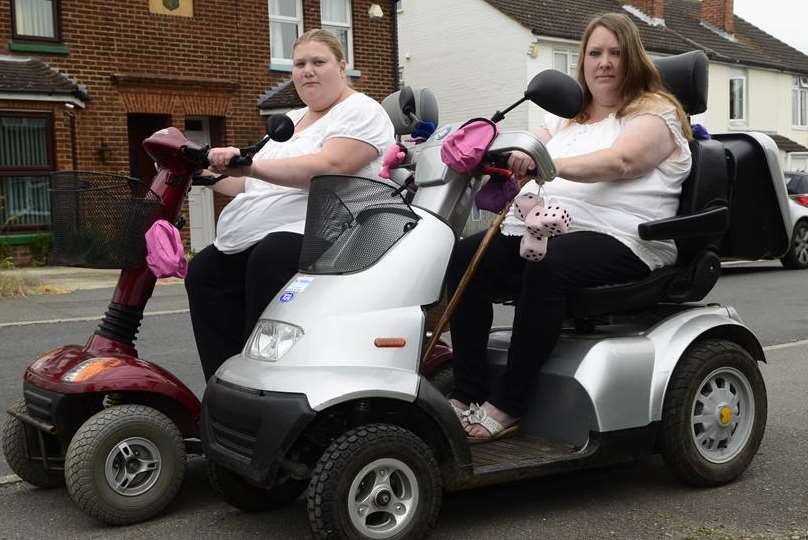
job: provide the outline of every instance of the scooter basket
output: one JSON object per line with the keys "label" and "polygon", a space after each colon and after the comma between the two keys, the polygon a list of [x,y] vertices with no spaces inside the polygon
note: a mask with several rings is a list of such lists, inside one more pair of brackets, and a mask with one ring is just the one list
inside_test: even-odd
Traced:
{"label": "scooter basket", "polygon": [[49,260],[50,264],[94,268],[130,268],[144,265],[146,255],[145,232],[161,216],[162,206],[159,196],[139,179],[104,173],[65,171],[51,174],[51,210],[53,242]]}
{"label": "scooter basket", "polygon": [[417,224],[418,217],[393,185],[361,177],[330,175],[313,177],[309,192],[305,230],[299,265],[300,271],[317,274],[337,274],[360,271],[374,264],[400,239]]}

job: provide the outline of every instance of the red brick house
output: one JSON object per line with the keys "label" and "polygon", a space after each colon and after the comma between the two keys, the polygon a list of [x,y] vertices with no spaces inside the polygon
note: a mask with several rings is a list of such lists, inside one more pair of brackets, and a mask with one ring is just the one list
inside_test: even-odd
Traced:
{"label": "red brick house", "polygon": [[[217,144],[244,145],[256,141],[263,133],[261,110],[287,109],[299,102],[283,83],[290,79],[291,42],[305,30],[321,26],[335,32],[347,47],[353,86],[379,100],[397,88],[396,13],[393,3],[367,0],[243,0],[238,2],[179,0],[130,0],[122,3],[97,0],[0,0],[0,246],[6,254],[30,243],[34,235],[49,229],[48,173],[57,170],[92,170],[150,178],[154,170],[138,143],[155,130],[171,125],[187,131],[190,136]],[[213,219],[210,195],[198,196],[195,203],[208,206],[207,220]],[[216,200],[217,211],[227,201]]]}

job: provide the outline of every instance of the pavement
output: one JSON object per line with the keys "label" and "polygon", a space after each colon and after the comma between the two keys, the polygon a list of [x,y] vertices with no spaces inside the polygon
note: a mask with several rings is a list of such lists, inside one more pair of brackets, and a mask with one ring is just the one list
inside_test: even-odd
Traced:
{"label": "pavement", "polygon": [[[8,280],[23,281],[34,287],[45,287],[60,292],[71,292],[75,290],[106,288],[115,286],[121,271],[117,269],[110,270],[52,266],[31,267],[0,270],[0,283],[4,277]],[[183,283],[179,278],[166,278],[158,280],[158,285],[166,285]]]}

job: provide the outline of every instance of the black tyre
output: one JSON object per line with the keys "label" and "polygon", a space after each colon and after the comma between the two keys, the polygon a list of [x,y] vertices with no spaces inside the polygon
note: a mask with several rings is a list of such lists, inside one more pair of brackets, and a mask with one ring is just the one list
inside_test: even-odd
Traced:
{"label": "black tyre", "polygon": [[808,221],[800,221],[795,225],[789,250],[784,257],[780,259],[782,265],[787,268],[792,269],[803,269],[808,268]]}
{"label": "black tyre", "polygon": [[308,485],[308,480],[297,480],[290,477],[279,479],[277,483],[269,489],[256,486],[237,474],[219,465],[208,461],[208,476],[210,484],[216,493],[229,504],[245,512],[258,512],[267,511],[290,503],[299,497]]}
{"label": "black tyre", "polygon": [[65,475],[68,491],[74,502],[87,514],[104,523],[118,525],[135,523],[148,519],[163,510],[175,498],[185,475],[186,456],[183,438],[174,423],[162,413],[149,407],[129,404],[107,408],[88,419],[79,429],[69,445],[65,461]]}
{"label": "black tyre", "polygon": [[430,383],[445,396],[449,396],[454,388],[454,375],[451,365],[444,365],[435,371],[429,378]]}
{"label": "black tyre", "polygon": [[[28,426],[18,419],[8,414],[2,430],[2,446],[5,457],[10,469],[24,481],[37,487],[48,489],[64,486],[64,475],[62,471],[45,470],[41,461],[31,459],[31,451],[38,457],[40,452],[36,428]],[[28,414],[24,399],[19,399],[11,405],[10,410],[22,414]]]}
{"label": "black tyre", "polygon": [[746,350],[733,342],[716,339],[710,339],[694,343],[680,359],[668,385],[662,413],[662,454],[674,473],[686,483],[701,487],[721,485],[734,480],[747,468],[757,451],[764,434],[767,415],[767,399],[765,386],[756,362]]}
{"label": "black tyre", "polygon": [[350,430],[335,440],[323,454],[317,464],[308,491],[307,504],[310,523],[315,537],[327,539],[415,539],[424,537],[434,528],[442,500],[442,484],[440,472],[432,451],[421,439],[408,430],[390,424],[372,424]]}

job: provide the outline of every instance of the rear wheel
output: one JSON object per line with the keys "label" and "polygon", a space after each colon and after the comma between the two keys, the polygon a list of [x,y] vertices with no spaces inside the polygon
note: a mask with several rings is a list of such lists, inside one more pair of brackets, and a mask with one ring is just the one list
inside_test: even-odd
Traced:
{"label": "rear wheel", "polygon": [[765,386],[756,362],[747,351],[735,343],[723,340],[709,339],[694,344],[684,354],[671,377],[666,394],[662,419],[662,453],[667,463],[678,477],[687,483],[698,486],[714,486],[727,483],[738,477],[748,466],[759,448],[765,429],[767,413],[767,399]]}
{"label": "rear wheel", "polygon": [[440,470],[430,448],[412,432],[397,426],[386,424],[372,424],[350,430],[334,441],[318,461],[309,488],[307,503],[310,522],[315,538],[384,539],[422,538],[430,533],[436,522],[442,500],[442,486]]}
{"label": "rear wheel", "polygon": [[290,477],[286,477],[278,480],[275,485],[268,489],[253,485],[244,478],[221,466],[208,461],[208,476],[211,486],[218,495],[229,504],[245,512],[258,512],[267,511],[291,503],[308,487],[308,480],[298,480]]}
{"label": "rear wheel", "polygon": [[800,221],[795,225],[789,250],[784,257],[780,259],[783,266],[792,269],[803,269],[808,268],[808,221]]}
{"label": "rear wheel", "polygon": [[118,525],[135,523],[148,519],[163,510],[176,496],[185,475],[186,456],[183,438],[174,423],[160,411],[141,405],[122,405],[104,409],[86,421],[79,429],[70,443],[65,460],[65,477],[69,493],[74,502],[86,513],[104,523]]}
{"label": "rear wheel", "polygon": [[[46,470],[41,460],[37,429],[27,425],[17,418],[9,414],[3,426],[2,435],[2,448],[7,462],[12,471],[26,482],[40,488],[51,488],[63,486],[65,481],[63,471],[59,470]],[[20,399],[11,404],[10,411],[20,414],[27,414],[27,409],[24,399]],[[54,447],[58,441],[48,439],[46,446]],[[43,434],[43,437],[53,439],[52,435]]]}

